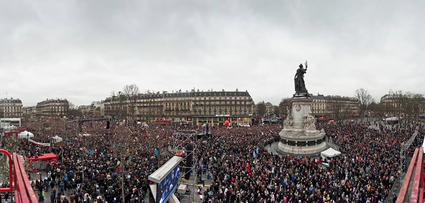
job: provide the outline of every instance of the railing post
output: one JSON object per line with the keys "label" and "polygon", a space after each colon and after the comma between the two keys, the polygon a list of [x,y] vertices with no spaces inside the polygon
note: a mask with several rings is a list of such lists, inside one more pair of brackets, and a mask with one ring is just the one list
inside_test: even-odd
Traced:
{"label": "railing post", "polygon": [[12,160],[11,156],[9,152],[3,149],[0,149],[0,153],[6,154],[9,160],[8,163],[9,161],[9,186],[10,184],[9,188],[0,188],[0,193],[7,192],[12,192],[13,190],[13,184],[14,182],[12,174],[13,173],[12,166]]}

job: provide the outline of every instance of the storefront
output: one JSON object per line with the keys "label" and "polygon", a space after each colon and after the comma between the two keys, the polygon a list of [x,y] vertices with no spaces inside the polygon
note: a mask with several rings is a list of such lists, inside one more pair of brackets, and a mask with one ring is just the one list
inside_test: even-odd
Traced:
{"label": "storefront", "polygon": [[244,116],[239,116],[221,115],[216,115],[212,117],[206,116],[198,117],[194,117],[193,120],[194,124],[201,126],[206,123],[208,123],[212,126],[223,126],[227,119],[228,122],[229,120],[229,125],[232,126],[246,126],[251,125],[251,121],[252,121],[250,116],[242,115]]}

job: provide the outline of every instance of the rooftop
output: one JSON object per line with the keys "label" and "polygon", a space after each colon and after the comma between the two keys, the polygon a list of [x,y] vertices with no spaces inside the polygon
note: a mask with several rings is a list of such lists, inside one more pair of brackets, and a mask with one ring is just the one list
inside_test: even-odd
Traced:
{"label": "rooftop", "polygon": [[52,103],[67,103],[69,102],[65,99],[47,99],[44,101],[38,102],[37,105],[47,104]]}

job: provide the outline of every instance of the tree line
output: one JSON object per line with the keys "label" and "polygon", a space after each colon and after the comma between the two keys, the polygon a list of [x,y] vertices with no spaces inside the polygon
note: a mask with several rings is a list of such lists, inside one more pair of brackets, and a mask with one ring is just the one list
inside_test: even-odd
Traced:
{"label": "tree line", "polygon": [[[355,91],[353,97],[357,100],[359,111],[355,113],[360,117],[393,117],[391,116],[402,117],[408,119],[418,119],[421,115],[425,115],[425,99],[423,94],[408,92],[403,92],[402,90],[392,91],[382,97],[380,101],[376,102],[373,98],[369,91],[363,88],[360,88]],[[353,117],[353,114],[344,103],[342,97],[334,97],[326,102],[326,109],[328,113],[331,113],[334,119],[344,119]],[[288,109],[291,110],[291,98],[283,98],[278,106],[274,106],[273,113],[279,117],[284,118],[289,114]],[[266,105],[263,101],[256,104],[256,115],[260,117],[267,116]]]}

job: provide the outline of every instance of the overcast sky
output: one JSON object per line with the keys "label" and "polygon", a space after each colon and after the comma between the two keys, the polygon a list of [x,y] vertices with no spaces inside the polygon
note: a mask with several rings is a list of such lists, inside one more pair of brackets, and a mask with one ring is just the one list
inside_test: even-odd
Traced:
{"label": "overcast sky", "polygon": [[141,91],[169,91],[197,89],[202,90],[248,90],[255,102],[269,101],[277,105],[282,98],[291,97],[294,92],[294,75],[299,64],[308,60],[309,67],[305,78],[307,90],[315,94],[353,96],[355,90],[362,87],[368,90],[376,100],[391,90],[401,90],[424,94],[425,72],[422,61],[425,57],[425,22],[424,1],[246,1],[217,1],[167,1],[95,0],[66,1],[0,0],[0,95],[21,99],[25,107],[49,98],[65,98],[77,105],[86,105],[109,97],[112,91],[119,91],[127,84],[137,84]]}

